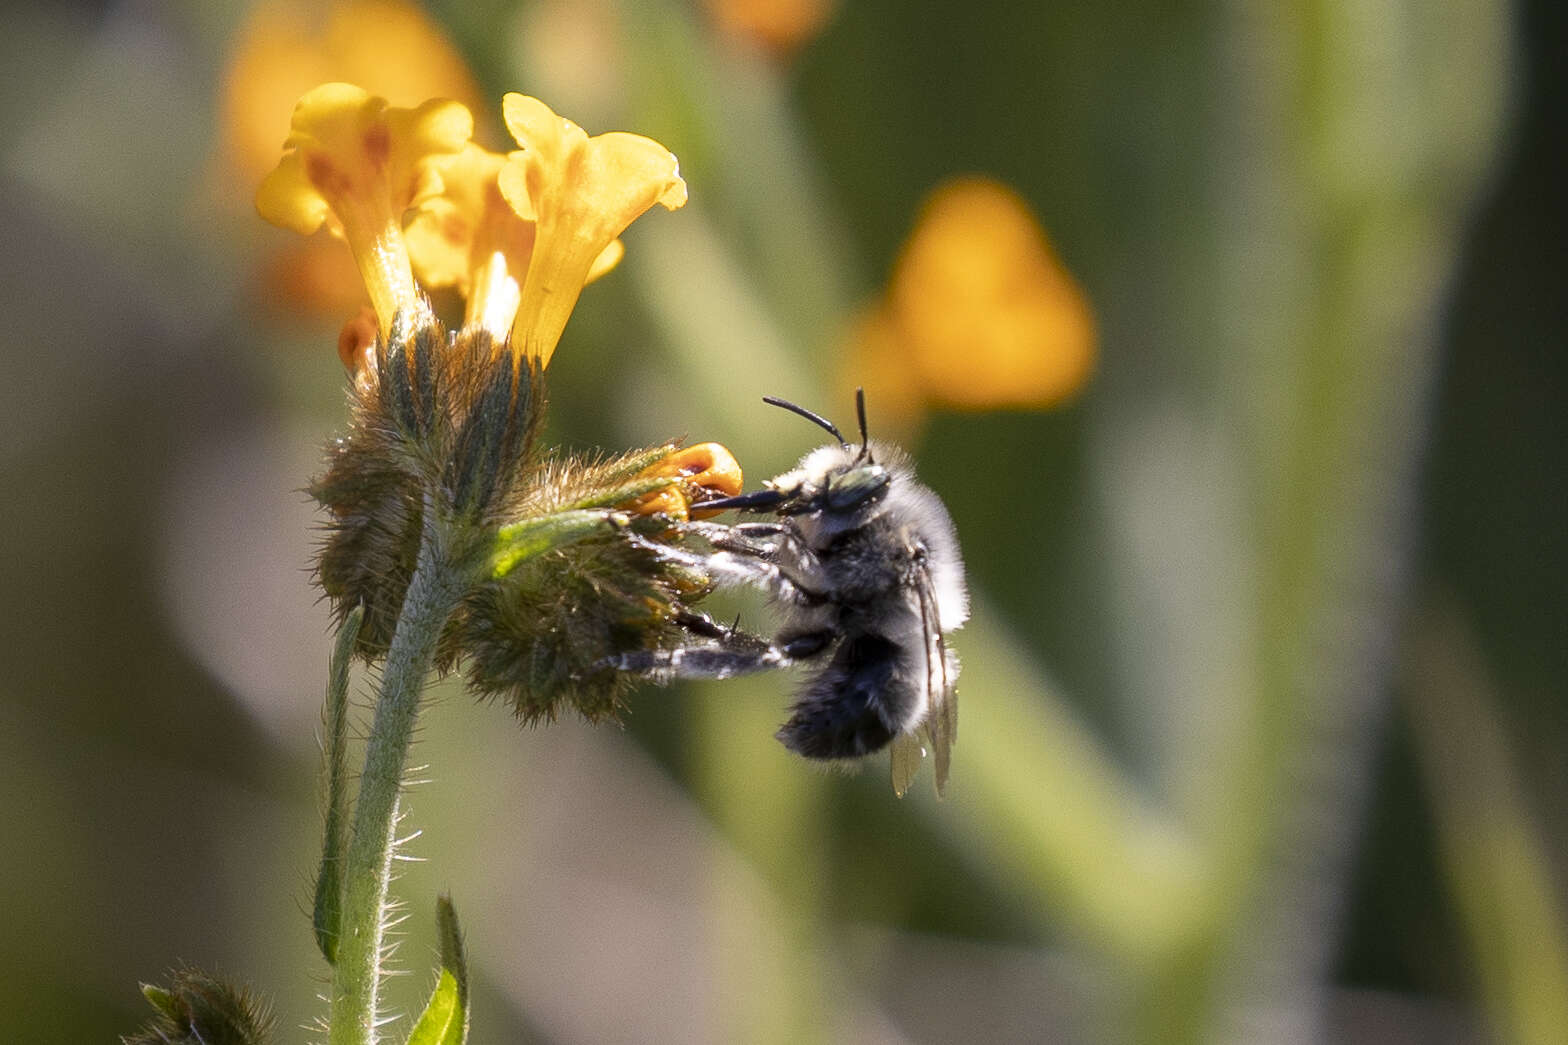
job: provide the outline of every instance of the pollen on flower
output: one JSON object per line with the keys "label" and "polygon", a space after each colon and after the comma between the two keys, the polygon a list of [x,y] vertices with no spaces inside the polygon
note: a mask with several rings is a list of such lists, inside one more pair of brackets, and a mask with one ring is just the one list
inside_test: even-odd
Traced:
{"label": "pollen on flower", "polygon": [[631,222],[657,203],[672,210],[685,204],[687,194],[675,156],[653,139],[623,132],[611,132],[592,137],[537,99],[514,93],[503,98],[503,113],[507,127],[523,149],[510,155],[498,181],[502,195],[520,215],[536,220],[535,241],[511,335],[512,351],[548,363],[583,287],[603,255]]}
{"label": "pollen on flower", "polygon": [[642,471],[639,476],[646,478],[671,478],[677,481],[670,486],[638,498],[626,506],[628,511],[642,515],[663,514],[684,521],[688,518],[706,518],[719,513],[700,509],[703,502],[738,495],[744,489],[742,468],[729,449],[717,443],[708,442],[674,451]]}

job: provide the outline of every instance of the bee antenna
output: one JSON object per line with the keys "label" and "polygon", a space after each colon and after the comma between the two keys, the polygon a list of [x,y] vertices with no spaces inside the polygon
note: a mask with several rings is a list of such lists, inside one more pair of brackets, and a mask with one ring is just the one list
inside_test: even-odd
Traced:
{"label": "bee antenna", "polygon": [[842,445],[848,445],[837,427],[825,418],[807,409],[789,401],[773,396],[763,396],[764,402],[790,411],[814,423],[829,432]]}
{"label": "bee antenna", "polygon": [[859,386],[856,390],[856,406],[859,429],[862,440],[861,455],[869,460],[869,442],[866,416],[864,388]]}

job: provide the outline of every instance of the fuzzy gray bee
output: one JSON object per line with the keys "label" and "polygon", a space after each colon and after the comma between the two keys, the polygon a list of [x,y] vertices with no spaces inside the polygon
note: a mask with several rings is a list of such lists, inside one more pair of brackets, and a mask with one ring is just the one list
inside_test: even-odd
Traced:
{"label": "fuzzy gray bee", "polygon": [[703,504],[705,508],[771,514],[775,521],[722,525],[692,522],[684,528],[713,546],[709,554],[667,548],[663,554],[681,556],[720,585],[751,585],[768,592],[782,609],[785,625],[771,642],[693,614],[683,622],[696,640],[677,649],[634,653],[619,658],[616,668],[664,681],[679,677],[726,677],[797,664],[814,667],[777,737],[791,750],[810,759],[853,760],[890,746],[894,790],[904,795],[929,744],[939,793],[945,788],[956,729],[956,658],[946,645],[946,635],[966,621],[968,601],[960,552],[952,520],[939,497],[915,479],[910,461],[899,449],[867,439],[863,394],[856,393],[861,442],[851,446],[831,422],[793,403],[767,396],[765,401],[793,412],[824,428],[837,440],[808,453],[795,469],[767,482],[764,490]]}

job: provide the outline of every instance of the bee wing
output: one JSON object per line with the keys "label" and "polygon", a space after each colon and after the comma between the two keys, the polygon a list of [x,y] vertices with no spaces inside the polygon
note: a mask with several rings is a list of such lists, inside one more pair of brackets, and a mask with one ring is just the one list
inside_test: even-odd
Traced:
{"label": "bee wing", "polygon": [[906,793],[925,755],[925,749],[921,739],[922,729],[915,732],[896,735],[890,745],[892,786],[897,797],[902,798]]}
{"label": "bee wing", "polygon": [[934,759],[936,789],[939,796],[944,793],[949,771],[951,748],[956,738],[957,721],[954,661],[950,659],[941,629],[936,597],[929,571],[923,569],[917,583],[922,624],[925,641],[927,677],[927,715],[919,732],[929,738]]}

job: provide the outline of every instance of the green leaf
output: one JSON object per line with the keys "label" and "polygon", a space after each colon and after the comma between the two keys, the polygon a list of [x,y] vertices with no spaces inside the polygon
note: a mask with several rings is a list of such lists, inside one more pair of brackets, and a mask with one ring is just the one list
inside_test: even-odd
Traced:
{"label": "green leaf", "polygon": [[462,938],[455,911],[449,897],[442,895],[438,901],[438,918],[442,967],[436,987],[408,1040],[408,1045],[464,1045],[468,1029],[468,983]]}
{"label": "green leaf", "polygon": [[569,510],[523,520],[500,528],[492,560],[492,577],[499,579],[512,571],[519,563],[563,545],[614,529],[616,513],[603,510]]}
{"label": "green leaf", "polygon": [[329,964],[335,964],[337,942],[341,924],[342,872],[347,801],[346,790],[347,698],[350,666],[355,644],[364,616],[364,607],[360,604],[349,613],[339,630],[332,658],[324,712],[327,791],[322,859],[316,882],[313,911],[313,926],[318,946]]}

